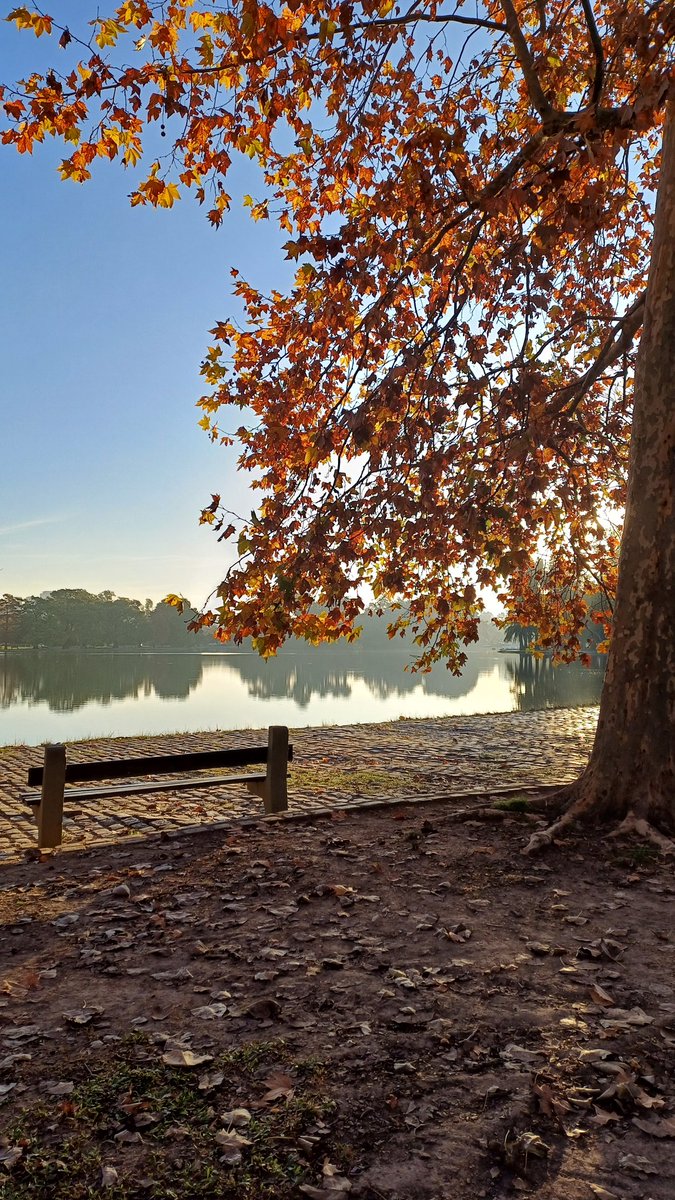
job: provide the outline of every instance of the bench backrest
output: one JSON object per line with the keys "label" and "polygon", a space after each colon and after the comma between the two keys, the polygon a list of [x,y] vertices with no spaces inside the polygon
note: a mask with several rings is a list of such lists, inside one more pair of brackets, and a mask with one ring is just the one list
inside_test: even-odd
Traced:
{"label": "bench backrest", "polygon": [[[100,780],[231,767],[239,767],[268,762],[268,745],[261,746],[209,751],[202,751],[114,760],[101,760],[93,762],[67,763],[65,770],[65,781],[69,783],[81,783]],[[28,768],[28,786],[41,786],[43,781],[43,766]],[[293,746],[289,744],[288,751],[289,762],[293,757]]]}

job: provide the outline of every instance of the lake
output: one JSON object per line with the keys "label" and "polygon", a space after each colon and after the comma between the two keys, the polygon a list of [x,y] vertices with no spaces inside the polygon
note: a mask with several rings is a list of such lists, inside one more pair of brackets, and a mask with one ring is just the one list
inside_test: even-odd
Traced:
{"label": "lake", "polygon": [[355,646],[340,651],[330,646],[284,653],[266,663],[252,653],[12,651],[0,655],[0,745],[119,735],[260,727],[275,724],[294,726],[380,722],[405,717],[432,717],[598,704],[606,660],[596,658],[589,669],[577,663],[559,667],[527,655],[500,653],[495,649],[471,648],[463,676],[454,678],[441,664],[425,676],[405,672],[409,653],[393,648],[388,652],[362,650]]}

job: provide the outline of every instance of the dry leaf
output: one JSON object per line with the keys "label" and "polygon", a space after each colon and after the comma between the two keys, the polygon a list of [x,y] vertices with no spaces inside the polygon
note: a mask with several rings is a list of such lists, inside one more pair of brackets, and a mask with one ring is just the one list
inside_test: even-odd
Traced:
{"label": "dry leaf", "polygon": [[543,1056],[543,1052],[539,1051],[532,1051],[512,1043],[507,1045],[503,1051],[500,1051],[500,1057],[507,1062],[511,1061],[519,1063],[529,1063]]}
{"label": "dry leaf", "polygon": [[284,1098],[291,1098],[294,1093],[294,1081],[290,1076],[282,1072],[278,1071],[270,1074],[264,1081],[268,1090],[262,1098],[261,1103],[273,1103],[279,1099]]}
{"label": "dry leaf", "polygon": [[597,983],[593,983],[589,991],[590,997],[595,1003],[603,1006],[614,1007],[615,1002],[608,992]]}
{"label": "dry leaf", "polygon": [[178,1067],[193,1068],[201,1065],[205,1063],[213,1061],[213,1055],[207,1054],[198,1054],[186,1048],[175,1047],[162,1054],[162,1060],[166,1065]]}
{"label": "dry leaf", "polygon": [[637,1007],[630,1010],[616,1009],[608,1009],[604,1018],[599,1023],[605,1028],[609,1028],[617,1026],[622,1027],[643,1026],[653,1023],[653,1018],[648,1016],[641,1008]]}
{"label": "dry leaf", "polygon": [[526,949],[528,949],[533,956],[542,957],[550,954],[551,950],[551,945],[537,941],[527,941],[525,944]]}
{"label": "dry leaf", "polygon": [[73,1081],[45,1081],[42,1086],[47,1095],[59,1097],[60,1096],[70,1095],[73,1092],[75,1085]]}
{"label": "dry leaf", "polygon": [[173,982],[186,981],[193,978],[192,972],[185,966],[174,971],[165,971],[152,973],[151,978],[158,981],[165,982]]}
{"label": "dry leaf", "polygon": [[200,1007],[192,1010],[193,1015],[202,1020],[213,1020],[221,1018],[228,1013],[228,1007],[223,1003],[217,1003]]}
{"label": "dry leaf", "polygon": [[537,1134],[529,1131],[525,1131],[520,1134],[516,1140],[517,1147],[526,1157],[532,1155],[543,1158],[547,1156],[550,1149]]}
{"label": "dry leaf", "polygon": [[675,1138],[675,1118],[662,1118],[654,1117],[650,1119],[634,1118],[632,1123],[641,1130],[651,1136],[659,1138]]}
{"label": "dry leaf", "polygon": [[241,1128],[250,1122],[252,1116],[250,1111],[245,1108],[236,1108],[225,1112],[221,1116],[221,1120],[230,1127]]}
{"label": "dry leaf", "polygon": [[103,1014],[104,1010],[101,1006],[89,1006],[85,1005],[80,1009],[67,1011],[63,1013],[64,1018],[70,1023],[78,1025],[84,1025],[88,1024],[93,1020]]}
{"label": "dry leaf", "polygon": [[250,1140],[233,1131],[225,1130],[221,1130],[215,1135],[215,1140],[223,1152],[223,1158],[228,1165],[235,1165],[241,1162],[243,1148],[252,1144]]}
{"label": "dry leaf", "polygon": [[113,1187],[118,1181],[119,1176],[117,1170],[111,1166],[104,1165],[101,1169],[101,1186],[105,1188]]}
{"label": "dry leaf", "polygon": [[337,1168],[326,1159],[323,1165],[323,1179],[321,1188],[306,1184],[299,1185],[299,1190],[313,1200],[333,1200],[341,1194],[346,1194],[352,1190],[352,1184],[347,1178],[339,1174]]}
{"label": "dry leaf", "polygon": [[8,1146],[6,1147],[0,1147],[0,1166],[3,1166],[8,1172],[17,1164],[24,1154],[24,1146]]}
{"label": "dry leaf", "polygon": [[251,1003],[241,1010],[241,1015],[258,1019],[267,1020],[275,1020],[279,1018],[281,1014],[281,1006],[275,999],[263,997]]}
{"label": "dry leaf", "polygon": [[620,1168],[632,1174],[641,1175],[658,1175],[659,1171],[650,1160],[645,1157],[631,1154],[628,1154],[619,1156],[618,1163]]}
{"label": "dry leaf", "polygon": [[199,1080],[197,1086],[199,1091],[210,1091],[220,1086],[224,1080],[224,1074],[219,1071],[208,1072],[202,1075]]}

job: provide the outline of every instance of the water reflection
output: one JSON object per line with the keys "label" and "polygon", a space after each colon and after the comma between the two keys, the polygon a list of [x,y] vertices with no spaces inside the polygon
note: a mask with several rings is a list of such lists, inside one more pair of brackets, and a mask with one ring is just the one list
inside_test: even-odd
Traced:
{"label": "water reflection", "polygon": [[568,707],[593,705],[599,702],[604,676],[606,660],[604,656],[592,656],[589,668],[577,663],[555,668],[548,659],[536,659],[530,654],[515,656],[508,656],[505,667],[511,681],[511,690],[516,702],[514,708],[525,712],[550,707]]}
{"label": "water reflection", "polygon": [[[253,654],[130,653],[10,652],[0,656],[0,707],[46,705],[51,712],[68,714],[94,702],[104,706],[123,700],[186,701],[207,684],[221,684],[224,696],[233,681],[253,699],[261,701],[291,701],[300,711],[328,698],[349,699],[356,684],[373,698],[372,715],[354,715],[355,720],[385,719],[377,711],[379,701],[417,694],[454,700],[479,691],[484,697],[475,711],[490,711],[489,686],[491,678],[511,693],[511,708],[524,710],[598,703],[605,663],[597,657],[589,669],[577,664],[558,668],[528,655],[500,655],[492,650],[471,652],[461,678],[451,675],[441,664],[425,675],[406,673],[407,654],[394,650],[387,654],[327,648],[297,654],[285,653],[266,663]],[[493,708],[505,708],[502,696]]]}
{"label": "water reflection", "polygon": [[93,701],[106,705],[116,700],[154,695],[161,699],[187,699],[201,681],[203,673],[201,657],[197,655],[169,654],[147,655],[129,654],[43,651],[10,653],[0,656],[0,706],[5,709],[20,703],[38,704],[43,701],[53,712],[74,712]]}

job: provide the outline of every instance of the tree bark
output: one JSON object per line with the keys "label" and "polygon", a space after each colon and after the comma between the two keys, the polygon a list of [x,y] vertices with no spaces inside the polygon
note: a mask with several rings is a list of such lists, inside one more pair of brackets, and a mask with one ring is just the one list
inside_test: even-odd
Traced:
{"label": "tree bark", "polygon": [[631,815],[671,833],[675,826],[675,97],[670,98],[666,110],[661,169],[643,331],[637,359],[627,501],[621,550],[612,639],[594,746],[588,767],[573,789],[570,816],[605,822],[620,821]]}

